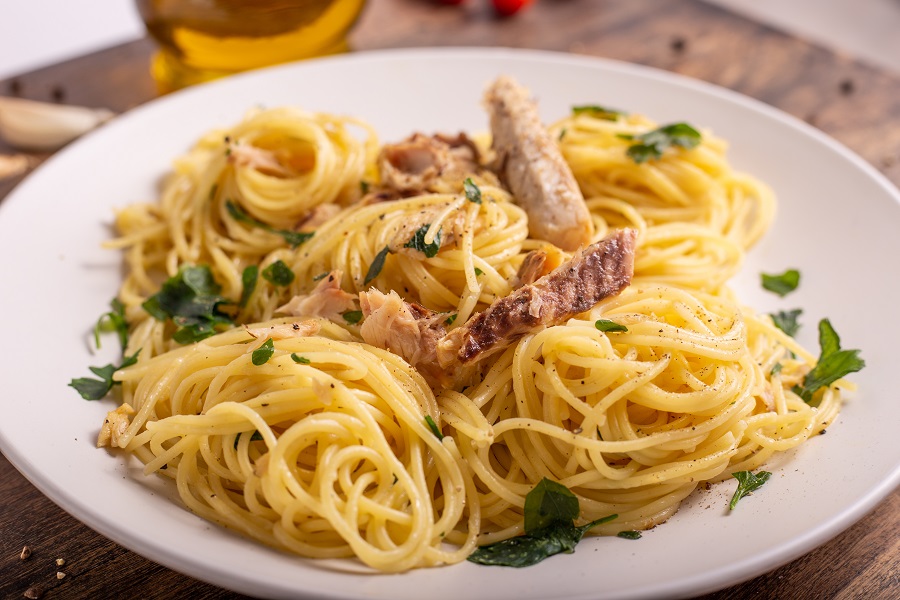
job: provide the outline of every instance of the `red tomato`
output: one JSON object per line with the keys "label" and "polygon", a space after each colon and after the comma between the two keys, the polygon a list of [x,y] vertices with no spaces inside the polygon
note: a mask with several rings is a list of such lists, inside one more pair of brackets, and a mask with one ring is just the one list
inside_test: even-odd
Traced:
{"label": "red tomato", "polygon": [[496,13],[502,16],[509,16],[514,14],[528,5],[531,4],[532,0],[491,0]]}

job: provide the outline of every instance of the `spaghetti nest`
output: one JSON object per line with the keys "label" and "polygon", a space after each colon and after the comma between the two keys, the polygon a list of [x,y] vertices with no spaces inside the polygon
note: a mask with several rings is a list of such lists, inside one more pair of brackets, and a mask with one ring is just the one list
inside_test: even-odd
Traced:
{"label": "spaghetti nest", "polygon": [[[571,255],[529,236],[527,212],[489,175],[484,155],[462,190],[379,195],[375,133],[359,120],[287,109],[256,111],[232,130],[210,133],[176,167],[158,204],[138,204],[118,212],[120,237],[109,245],[125,249],[127,274],[119,294],[130,333],[127,355],[140,351],[135,364],[116,372],[124,403],[106,419],[100,442],[132,453],[146,464],[145,471],[173,479],[186,506],[197,514],[275,547],[309,557],[355,557],[377,570],[396,571],[464,560],[479,545],[521,534],[526,496],[544,477],[562,483],[577,496],[584,520],[619,515],[591,530],[602,535],[651,527],[666,520],[698,485],[758,467],[774,454],[798,446],[832,422],[842,402],[836,385],[828,385],[809,403],[794,391],[817,361],[768,318],[741,306],[724,284],[771,222],[775,201],[765,185],[729,167],[723,142],[706,133],[696,147],[667,150],[656,160],[637,163],[628,153],[634,139],[656,125],[640,116],[573,114],[550,129],[586,198],[598,240],[612,229],[628,226],[638,230],[633,286],[562,324],[529,333],[458,378],[434,390],[401,356],[363,343],[357,294],[370,289],[398,293],[434,331],[452,330],[520,286],[536,249],[559,264]],[[214,318],[188,346],[177,332],[191,319],[160,312],[160,292],[176,284]],[[289,306],[322,292],[345,308],[328,318],[284,317]]]}

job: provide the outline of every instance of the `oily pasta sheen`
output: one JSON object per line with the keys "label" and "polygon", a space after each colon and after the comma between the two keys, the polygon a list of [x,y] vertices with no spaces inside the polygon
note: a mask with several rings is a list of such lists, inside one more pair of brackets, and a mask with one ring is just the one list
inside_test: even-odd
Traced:
{"label": "oily pasta sheen", "polygon": [[[267,544],[310,557],[358,557],[366,564],[388,572],[460,560],[473,549],[479,520],[477,503],[465,501],[474,489],[454,439],[437,440],[423,417],[441,418],[433,395],[416,372],[391,353],[354,342],[346,332],[331,323],[282,319],[224,333],[148,361],[124,372],[125,400],[136,414],[127,428],[113,435],[112,444],[134,453],[146,463],[146,473],[157,472],[175,480],[181,500],[198,515],[229,526]],[[270,339],[275,353],[263,366],[253,365],[253,352]],[[443,538],[455,528],[471,532],[457,537],[460,545],[451,550],[440,547]]]}
{"label": "oily pasta sheen", "polygon": [[[834,421],[849,383],[840,379],[804,401],[795,389],[816,364],[816,357],[776,326],[772,318],[743,305],[726,284],[774,218],[775,200],[765,184],[730,167],[724,142],[705,130],[695,147],[665,147],[658,157],[639,162],[627,153],[635,138],[658,126],[645,117],[598,110],[577,110],[549,130],[583,194],[598,240],[625,226],[637,230],[632,285],[588,310],[547,327],[527,327],[477,364],[441,364],[432,344],[450,339],[476,314],[578,256],[529,236],[529,214],[496,176],[490,142],[474,144],[468,136],[414,136],[393,147],[388,162],[372,128],[357,119],[291,108],[257,109],[229,130],[210,132],[176,163],[158,202],[129,205],[117,214],[119,237],[107,245],[124,250],[126,273],[119,294],[130,339],[123,351],[136,362],[114,373],[123,404],[107,416],[97,444],[129,452],[145,463],[145,472],[171,479],[188,510],[276,548],[310,558],[355,558],[374,570],[391,572],[461,562],[479,546],[522,534],[526,495],[545,478],[566,485],[580,501],[579,523],[618,515],[589,532],[598,536],[649,528],[666,521],[698,486],[728,479],[735,471],[752,470],[813,437]],[[379,169],[387,163],[405,187],[393,190]],[[177,333],[211,317],[189,340]],[[397,310],[382,321],[365,321],[376,310]]]}

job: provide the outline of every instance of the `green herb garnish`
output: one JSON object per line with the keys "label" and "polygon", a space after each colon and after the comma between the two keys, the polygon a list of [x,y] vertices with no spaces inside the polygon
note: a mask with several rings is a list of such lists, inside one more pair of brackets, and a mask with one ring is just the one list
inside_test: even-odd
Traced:
{"label": "green herb garnish", "polygon": [[231,200],[226,200],[226,208],[231,217],[237,221],[257,227],[266,231],[281,236],[293,249],[307,241],[314,236],[314,232],[301,232],[278,229],[251,216],[246,213]]}
{"label": "green herb garnish", "polygon": [[265,268],[262,273],[262,277],[276,286],[286,287],[292,283],[295,277],[294,273],[288,265],[279,259]]}
{"label": "green herb garnish", "polygon": [[855,349],[847,350],[842,350],[840,346],[840,338],[828,319],[822,319],[819,323],[819,333],[820,355],[816,366],[805,376],[802,386],[795,386],[793,390],[807,403],[811,402],[814,394],[820,389],[828,386],[850,373],[860,371],[865,365],[865,361],[859,357],[860,350]]}
{"label": "green herb garnish", "polygon": [[90,400],[97,400],[101,399],[107,395],[114,385],[120,383],[113,380],[113,374],[118,370],[136,364],[140,349],[131,356],[125,358],[121,364],[117,366],[110,364],[100,367],[89,367],[89,370],[101,379],[89,378],[80,378],[72,379],[68,385],[73,388],[80,394],[83,399]]}
{"label": "green herb garnish", "polygon": [[221,288],[216,282],[209,267],[205,265],[182,267],[177,274],[164,282],[160,291],[142,304],[143,308],[160,322],[170,318],[177,327],[172,339],[181,344],[186,344],[196,342],[215,334],[219,330],[233,325],[232,319],[219,308],[230,301],[219,294]]}
{"label": "green herb garnish", "polygon": [[767,471],[762,471],[755,475],[749,471],[740,471],[731,474],[738,480],[738,485],[736,490],[733,495],[729,504],[729,509],[733,511],[739,500],[745,496],[760,488],[771,477],[772,473]]}
{"label": "green herb garnish", "polygon": [[439,440],[443,440],[444,436],[433,419],[430,415],[426,415],[424,419],[432,432]]}
{"label": "green herb garnish", "polygon": [[640,135],[618,134],[620,138],[638,142],[629,147],[626,154],[639,164],[651,159],[660,159],[665,150],[673,146],[677,146],[687,149],[695,148],[701,141],[701,134],[691,126],[686,123],[673,123]]}
{"label": "green herb garnish", "polygon": [[626,115],[626,112],[597,105],[572,106],[572,113],[576,116],[582,114],[586,114],[603,120],[616,121],[622,116]]}
{"label": "green herb garnish", "polygon": [[781,274],[761,274],[761,283],[763,288],[777,294],[782,297],[793,291],[798,287],[800,280],[800,274],[798,270],[794,269],[790,269]]}
{"label": "green herb garnish", "polygon": [[440,248],[442,233],[440,228],[431,243],[425,244],[425,238],[427,233],[431,226],[430,224],[425,224],[417,230],[413,236],[403,247],[410,248],[422,252],[428,259],[436,256]]}
{"label": "green herb garnish", "polygon": [[595,323],[595,327],[599,330],[603,332],[627,332],[628,330],[627,326],[617,323],[611,320],[602,319],[598,319]]}
{"label": "green herb garnish", "polygon": [[291,353],[291,358],[294,362],[299,364],[308,365],[311,363],[310,359],[299,355],[295,353]]}
{"label": "green herb garnish", "polygon": [[99,317],[94,329],[94,339],[96,348],[101,348],[100,335],[103,332],[107,332],[114,331],[118,337],[122,351],[124,352],[127,346],[128,340],[128,327],[125,317],[125,307],[117,298],[113,298],[110,303],[112,311],[105,313]]}
{"label": "green herb garnish", "polygon": [[361,193],[364,195],[368,193],[370,188],[370,184],[366,181],[362,179],[359,183]]}
{"label": "green herb garnish", "polygon": [[[256,441],[261,441],[265,439],[258,430],[254,430],[254,431],[250,438],[249,442]],[[239,441],[241,437],[246,432],[242,432],[235,436],[234,447],[235,451],[237,449]]]}
{"label": "green herb garnish", "polygon": [[342,316],[347,323],[352,324],[358,324],[362,319],[363,315],[362,311],[349,311],[342,313]]}
{"label": "green herb garnish", "polygon": [[258,280],[259,272],[258,266],[254,265],[250,265],[245,268],[242,273],[242,291],[239,306],[243,308],[246,306],[255,289]]}
{"label": "green herb garnish", "polygon": [[574,520],[579,515],[580,510],[577,498],[566,487],[545,478],[526,496],[525,509],[525,534],[478,548],[468,557],[469,561],[486,565],[521,567],[534,565],[548,557],[561,553],[571,553],[587,531],[595,526],[616,519],[617,515],[610,515],[581,526],[574,526]]}
{"label": "green herb garnish", "polygon": [[453,314],[451,315],[445,319],[444,323],[449,326],[450,325],[455,321],[458,316],[458,314]]}
{"label": "green herb garnish", "polygon": [[329,273],[330,272],[326,271],[315,276],[311,279],[315,282],[317,282],[325,278]]}
{"label": "green herb garnish", "polygon": [[364,285],[367,285],[379,275],[384,266],[387,255],[392,251],[386,245],[375,257],[368,270],[364,281]]}
{"label": "green herb garnish", "polygon": [[802,313],[802,309],[793,309],[788,311],[780,311],[770,314],[771,317],[775,326],[789,336],[794,337],[801,326],[797,319]]}
{"label": "green herb garnish", "polygon": [[480,269],[481,268],[476,267],[474,269],[474,274],[477,276],[483,275],[484,272]]}
{"label": "green herb garnish", "polygon": [[480,188],[477,186],[471,178],[466,178],[463,184],[464,189],[467,200],[477,204],[482,204],[482,196]]}
{"label": "green herb garnish", "polygon": [[271,358],[274,353],[274,341],[269,337],[262,345],[252,352],[251,360],[253,365],[260,366],[266,363]]}
{"label": "green herb garnish", "polygon": [[641,532],[633,530],[626,531],[622,531],[617,533],[617,537],[632,540],[636,540],[641,538],[642,536]]}

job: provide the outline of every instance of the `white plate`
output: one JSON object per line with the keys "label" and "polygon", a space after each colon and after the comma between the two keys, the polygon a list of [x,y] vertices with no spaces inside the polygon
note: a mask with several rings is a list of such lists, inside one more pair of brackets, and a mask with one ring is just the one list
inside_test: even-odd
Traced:
{"label": "white plate", "polygon": [[[900,254],[900,193],[853,153],[805,124],[745,97],[696,81],[637,66],[565,55],[505,50],[411,50],[352,55],[262,71],[178,93],[135,110],[61,152],[19,186],[0,206],[0,265],[5,345],[0,371],[4,410],[0,425],[0,448],[16,467],[57,504],[104,535],[159,563],[214,584],[257,596],[328,598],[545,598],[614,598],[675,597],[711,591],[765,572],[820,545],[860,518],[895,487],[900,479],[900,405],[897,401],[895,345],[900,336],[898,258]],[[685,120],[730,139],[732,163],[767,180],[781,200],[776,226],[751,254],[735,285],[745,301],[761,310],[804,307],[802,342],[816,349],[815,322],[827,315],[841,334],[844,348],[860,348],[869,366],[853,378],[860,386],[833,427],[776,466],[773,481],[729,515],[724,506],[734,484],[723,484],[693,497],[673,519],[637,540],[589,538],[576,551],[523,570],[466,564],[389,576],[364,575],[348,561],[309,561],[271,550],[197,518],[171,499],[172,493],[155,478],[143,478],[137,465],[93,447],[98,428],[113,401],[85,402],[67,384],[71,378],[87,375],[87,366],[113,358],[114,341],[100,357],[90,352],[88,331],[114,295],[121,278],[119,254],[98,248],[109,235],[113,208],[156,198],[159,176],[206,130],[235,123],[249,106],[295,104],[311,109],[357,115],[371,122],[386,141],[417,131],[487,129],[480,98],[486,83],[503,72],[516,76],[539,97],[546,121],[564,116],[573,104],[598,103],[647,114],[661,122]],[[759,290],[758,272],[798,267],[804,276],[800,290],[783,301]]]}

